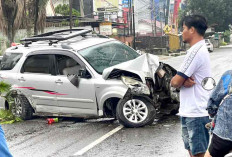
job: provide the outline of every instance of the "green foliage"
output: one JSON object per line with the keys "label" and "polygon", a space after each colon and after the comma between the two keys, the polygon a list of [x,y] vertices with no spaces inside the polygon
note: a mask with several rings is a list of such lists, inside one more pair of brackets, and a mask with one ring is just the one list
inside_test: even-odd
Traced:
{"label": "green foliage", "polygon": [[184,15],[191,14],[197,14],[205,16],[208,22],[208,25],[211,26],[215,26],[215,31],[220,32],[226,30],[228,30],[229,26],[229,24],[232,24],[232,1],[230,0],[186,0],[186,9],[182,12],[180,12],[180,17],[181,19]]}
{"label": "green foliage", "polygon": [[228,44],[226,42],[222,42],[221,41],[220,46],[226,46]]}
{"label": "green foliage", "polygon": [[178,28],[181,28],[182,27],[181,25],[181,21],[182,19],[186,14],[185,10],[179,9],[178,14],[178,25],[181,26],[181,27]]}
{"label": "green foliage", "polygon": [[[16,117],[12,114],[11,109],[11,103],[10,105],[10,109],[8,110],[0,110],[0,124],[10,124],[16,122],[23,121],[18,117]],[[9,91],[11,87],[11,85],[5,82],[1,81],[0,84],[0,92],[1,94],[4,93],[10,92]]]}
{"label": "green foliage", "polygon": [[[55,13],[60,14],[64,16],[69,16],[70,10],[69,5],[67,4],[60,4],[56,7],[55,8]],[[80,15],[80,14],[76,9],[72,9],[72,15],[76,16],[77,17],[81,16]],[[79,23],[79,21],[77,20],[74,21],[75,26],[77,26]]]}
{"label": "green foliage", "polygon": [[10,90],[11,86],[11,85],[3,81],[1,81],[0,84],[0,92],[1,94],[4,93],[8,92]]}
{"label": "green foliage", "polygon": [[226,30],[223,34],[223,35],[225,42],[229,43],[230,41],[230,36],[231,34],[229,30]]}
{"label": "green foliage", "polygon": [[62,4],[64,5],[60,4],[59,5],[55,7],[55,13],[60,14],[66,16],[70,15],[69,14],[69,5],[67,4]]}
{"label": "green foliage", "polygon": [[23,120],[22,119],[18,117],[16,117],[12,114],[11,110],[0,110],[0,124],[11,124],[15,122],[19,122]]}

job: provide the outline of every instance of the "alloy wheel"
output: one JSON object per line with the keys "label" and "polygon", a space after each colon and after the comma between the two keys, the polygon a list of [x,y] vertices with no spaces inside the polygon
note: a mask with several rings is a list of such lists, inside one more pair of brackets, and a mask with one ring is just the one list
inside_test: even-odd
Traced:
{"label": "alloy wheel", "polygon": [[131,99],[133,100],[129,100],[124,104],[123,109],[123,113],[126,119],[133,123],[139,123],[143,121],[147,118],[148,114],[148,109],[146,105],[143,101],[136,99]]}
{"label": "alloy wheel", "polygon": [[14,100],[15,100],[15,114],[19,116],[22,114],[22,104],[20,99],[16,97]]}

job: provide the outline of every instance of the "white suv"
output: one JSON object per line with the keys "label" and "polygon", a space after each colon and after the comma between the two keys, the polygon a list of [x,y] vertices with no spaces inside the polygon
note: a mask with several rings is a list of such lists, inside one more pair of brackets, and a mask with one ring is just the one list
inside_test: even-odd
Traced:
{"label": "white suv", "polygon": [[171,77],[177,72],[173,68],[166,64],[159,62],[157,57],[149,54],[140,55],[132,49],[119,41],[91,33],[89,30],[83,30],[75,29],[70,34],[70,30],[65,30],[47,33],[22,40],[23,44],[12,47],[7,49],[2,59],[0,75],[0,80],[9,82],[12,86],[11,92],[7,93],[5,98],[1,98],[0,107],[4,109],[12,109],[12,112],[23,119],[31,119],[34,113],[43,116],[63,116],[87,118],[108,117],[114,117],[118,119],[120,123],[128,127],[139,127],[153,122],[157,111],[163,107],[172,106],[179,107],[173,102],[178,102],[178,92],[171,90],[169,85]]}

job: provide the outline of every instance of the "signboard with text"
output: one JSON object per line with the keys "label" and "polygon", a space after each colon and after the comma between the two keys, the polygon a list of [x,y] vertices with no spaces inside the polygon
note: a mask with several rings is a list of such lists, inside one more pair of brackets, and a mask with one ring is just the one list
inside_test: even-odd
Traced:
{"label": "signboard with text", "polygon": [[104,22],[100,24],[100,34],[105,35],[112,35],[112,23],[108,22]]}
{"label": "signboard with text", "polygon": [[94,0],[94,11],[97,12],[117,12],[118,10],[119,5],[119,1],[117,0]]}
{"label": "signboard with text", "polygon": [[122,0],[123,9],[124,8],[129,8],[129,0]]}

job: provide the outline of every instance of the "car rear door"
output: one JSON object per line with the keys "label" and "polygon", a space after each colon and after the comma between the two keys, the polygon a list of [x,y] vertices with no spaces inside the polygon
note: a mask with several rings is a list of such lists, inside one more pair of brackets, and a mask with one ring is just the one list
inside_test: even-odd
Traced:
{"label": "car rear door", "polygon": [[36,53],[33,55],[28,55],[22,67],[21,72],[18,77],[18,80],[21,82],[21,86],[19,87],[27,93],[27,98],[31,97],[33,102],[36,106],[35,105],[37,113],[38,112],[53,113],[58,113],[59,111],[57,106],[56,97],[57,94],[61,94],[55,91],[55,85],[56,85],[55,81],[57,80],[55,75],[52,74],[54,70],[54,63],[52,57],[52,55],[40,53],[36,54]]}

